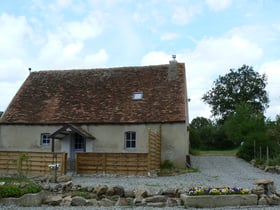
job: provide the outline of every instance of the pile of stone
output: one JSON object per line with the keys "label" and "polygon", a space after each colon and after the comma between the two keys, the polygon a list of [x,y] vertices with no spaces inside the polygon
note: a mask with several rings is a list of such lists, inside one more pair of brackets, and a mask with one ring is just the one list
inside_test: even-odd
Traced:
{"label": "pile of stone", "polygon": [[258,205],[280,205],[280,194],[278,193],[277,192],[273,181],[264,179],[260,179],[255,182],[256,186],[254,189],[252,189],[251,193],[256,194],[258,197]]}
{"label": "pile of stone", "polygon": [[[91,186],[83,188],[79,185],[72,186],[72,182],[70,181],[64,184],[59,184],[52,187],[48,189],[50,193],[42,202],[43,205],[50,205],[54,206],[58,205],[63,206],[102,206],[106,207],[113,206],[140,206],[161,207],[165,207],[167,206],[172,207],[176,206],[181,205],[179,196],[181,195],[177,189],[170,189],[160,192],[155,195],[151,195],[148,191],[144,189],[130,190],[126,190],[121,186],[114,186],[110,187],[106,185]],[[81,196],[72,196],[72,192],[83,192],[87,195],[87,199]]]}

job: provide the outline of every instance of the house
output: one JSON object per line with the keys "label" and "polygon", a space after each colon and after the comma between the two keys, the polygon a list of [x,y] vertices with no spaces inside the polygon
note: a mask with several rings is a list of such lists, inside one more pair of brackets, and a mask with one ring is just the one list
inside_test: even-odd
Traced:
{"label": "house", "polygon": [[76,152],[111,153],[146,153],[148,149],[148,132],[151,128],[160,130],[161,140],[161,161],[169,160],[179,167],[186,167],[186,158],[189,154],[188,123],[188,112],[186,88],[185,65],[172,60],[170,63],[165,65],[139,66],[77,70],[59,70],[37,71],[31,72],[16,94],[1,118],[0,125],[0,150],[41,151],[58,151],[67,152],[69,159],[75,159]]}

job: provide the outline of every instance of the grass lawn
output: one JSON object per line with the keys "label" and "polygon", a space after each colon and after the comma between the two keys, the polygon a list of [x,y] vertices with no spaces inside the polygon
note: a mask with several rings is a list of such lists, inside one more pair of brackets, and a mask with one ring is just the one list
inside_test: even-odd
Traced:
{"label": "grass lawn", "polygon": [[206,150],[208,151],[197,150],[193,151],[193,155],[222,155],[235,156],[238,150],[238,148],[230,150]]}

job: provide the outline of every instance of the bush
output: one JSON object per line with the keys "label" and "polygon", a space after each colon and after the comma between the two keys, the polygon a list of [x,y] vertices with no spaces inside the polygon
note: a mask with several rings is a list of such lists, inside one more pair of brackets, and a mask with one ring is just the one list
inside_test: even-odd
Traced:
{"label": "bush", "polygon": [[175,167],[173,163],[169,160],[165,160],[160,166],[161,171],[163,169],[171,170],[176,168]]}

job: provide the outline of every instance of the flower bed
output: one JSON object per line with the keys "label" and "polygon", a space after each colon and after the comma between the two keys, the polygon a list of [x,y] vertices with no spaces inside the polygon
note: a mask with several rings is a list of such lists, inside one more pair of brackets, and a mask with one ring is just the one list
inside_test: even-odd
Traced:
{"label": "flower bed", "polygon": [[236,187],[230,188],[232,187],[213,188],[209,187],[207,188],[193,187],[186,191],[186,194],[190,196],[205,195],[224,195],[241,194],[248,194],[249,192],[249,190],[241,188]]}

